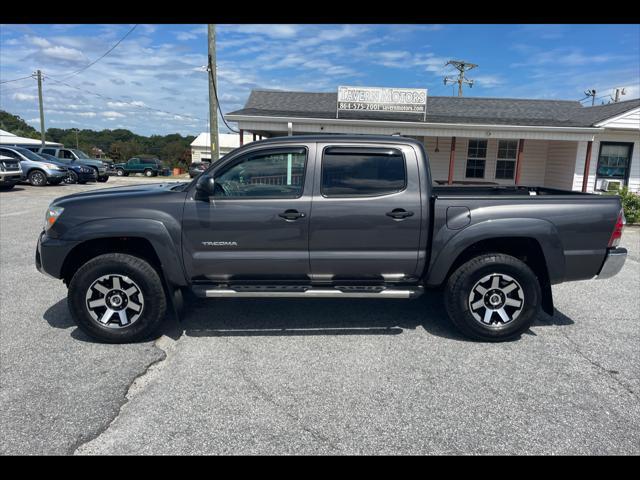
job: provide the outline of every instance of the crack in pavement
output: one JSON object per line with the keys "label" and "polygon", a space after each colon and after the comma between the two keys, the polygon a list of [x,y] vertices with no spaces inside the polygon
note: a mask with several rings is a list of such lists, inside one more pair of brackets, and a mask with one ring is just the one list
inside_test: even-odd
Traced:
{"label": "crack in pavement", "polygon": [[88,437],[82,436],[69,448],[68,453],[70,455],[82,454],[81,449],[96,440],[110,429],[120,416],[124,407],[130,402],[132,398],[144,390],[149,383],[158,376],[167,359],[175,350],[178,341],[164,335],[154,342],[154,346],[162,352],[162,357],[147,364],[141,373],[134,378],[128,385],[115,413],[112,419],[104,424],[95,432]]}
{"label": "crack in pavement", "polygon": [[[253,379],[248,373],[241,363],[238,369],[243,380],[264,400],[273,406],[287,417],[292,420],[304,431],[309,434],[315,439],[324,443],[331,447],[334,451],[339,452],[340,450],[330,438],[306,425],[300,417],[288,411],[288,407],[279,403],[264,387]],[[246,360],[251,358],[250,352],[237,345],[232,341],[227,338],[227,343],[238,351],[242,353]]]}
{"label": "crack in pavement", "polygon": [[[618,372],[608,369],[595,360],[594,360],[581,350],[579,344],[570,337],[563,330],[559,330],[560,334],[566,341],[569,345],[570,350],[577,354],[598,370],[605,374],[605,376],[611,379],[625,391],[631,395],[636,401],[640,403],[640,396],[632,388],[622,381],[615,375]],[[549,325],[553,325],[550,320],[543,319],[541,315],[540,320]]]}

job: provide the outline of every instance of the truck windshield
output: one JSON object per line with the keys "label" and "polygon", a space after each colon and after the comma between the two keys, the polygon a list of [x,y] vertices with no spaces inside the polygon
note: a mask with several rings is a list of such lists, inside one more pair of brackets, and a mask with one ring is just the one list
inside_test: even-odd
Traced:
{"label": "truck windshield", "polygon": [[72,149],[72,151],[79,157],[77,158],[85,159],[89,159],[92,157],[90,157],[84,152],[80,150],[76,149]]}

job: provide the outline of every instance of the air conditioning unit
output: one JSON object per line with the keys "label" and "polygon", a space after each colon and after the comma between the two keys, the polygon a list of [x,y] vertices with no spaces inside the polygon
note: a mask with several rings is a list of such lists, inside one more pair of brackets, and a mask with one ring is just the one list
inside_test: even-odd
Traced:
{"label": "air conditioning unit", "polygon": [[599,190],[604,191],[615,191],[619,190],[622,186],[622,181],[619,180],[615,180],[603,179],[599,187]]}

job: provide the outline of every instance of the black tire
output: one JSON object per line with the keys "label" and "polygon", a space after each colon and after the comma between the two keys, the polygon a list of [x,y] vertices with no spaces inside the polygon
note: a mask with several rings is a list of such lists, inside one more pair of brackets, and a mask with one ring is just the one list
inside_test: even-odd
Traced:
{"label": "black tire", "polygon": [[144,174],[146,177],[150,177],[154,176],[154,172],[150,169],[146,169],[145,171],[144,169]]}
{"label": "black tire", "polygon": [[28,175],[28,180],[31,185],[41,187],[47,185],[47,178],[45,173],[40,170],[32,170]]}
{"label": "black tire", "polygon": [[78,183],[78,175],[73,170],[69,170],[67,176],[64,181],[67,184],[74,184]]}
{"label": "black tire", "polygon": [[[516,258],[505,254],[485,254],[470,260],[458,268],[450,277],[447,283],[445,295],[445,307],[452,322],[464,335],[477,340],[497,342],[516,338],[529,328],[540,312],[541,302],[541,290],[539,282],[535,274],[528,265]],[[500,289],[492,290],[493,282],[497,276],[498,284],[508,292],[505,296]],[[522,298],[523,304],[518,307],[509,306],[503,302],[508,299],[512,304],[520,301],[518,297]],[[495,310],[484,306],[489,305],[490,300],[496,300]],[[483,289],[485,284],[488,288],[485,294],[481,294],[477,289]],[[484,321],[488,310],[488,326]],[[502,314],[506,315],[508,321],[504,321]],[[472,305],[476,305],[476,310],[472,310]],[[480,283],[486,278],[487,283]],[[497,311],[498,306],[503,313]],[[495,296],[491,292],[498,292]]]}
{"label": "black tire", "polygon": [[124,170],[120,168],[119,167],[116,171],[117,176],[124,176],[125,174]]}
{"label": "black tire", "polygon": [[[111,253],[98,256],[85,263],[75,274],[69,283],[68,300],[68,307],[79,328],[88,335],[98,340],[108,343],[127,343],[156,338],[166,312],[166,297],[159,274],[147,261],[131,255],[118,253]],[[108,327],[93,318],[87,305],[86,295],[94,282],[102,277],[115,274],[128,277],[139,286],[140,293],[143,306],[138,318],[126,326],[115,328]]]}

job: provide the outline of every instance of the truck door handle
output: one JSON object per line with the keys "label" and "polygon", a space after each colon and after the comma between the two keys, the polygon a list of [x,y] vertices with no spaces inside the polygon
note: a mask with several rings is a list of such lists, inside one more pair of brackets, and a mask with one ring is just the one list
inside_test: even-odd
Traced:
{"label": "truck door handle", "polygon": [[288,221],[292,221],[301,218],[305,217],[305,214],[294,209],[289,209],[284,212],[279,214],[279,217],[283,218]]}
{"label": "truck door handle", "polygon": [[403,219],[414,215],[414,212],[410,211],[406,211],[405,209],[400,208],[396,208],[391,211],[386,213],[386,215],[395,219]]}

